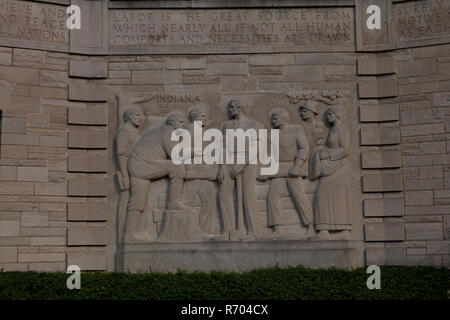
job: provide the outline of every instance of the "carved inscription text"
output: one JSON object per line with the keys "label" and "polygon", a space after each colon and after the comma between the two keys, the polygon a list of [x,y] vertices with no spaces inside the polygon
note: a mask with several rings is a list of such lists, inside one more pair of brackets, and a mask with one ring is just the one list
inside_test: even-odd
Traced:
{"label": "carved inscription text", "polygon": [[418,1],[399,3],[395,5],[394,10],[395,32],[395,36],[399,41],[403,41],[419,39],[436,38],[450,35],[450,0],[424,0],[422,1]]}
{"label": "carved inscription text", "polygon": [[306,45],[351,45],[354,41],[353,8],[303,8],[301,9],[291,9],[203,10],[110,10],[110,35],[109,42],[112,47],[136,46],[147,47],[160,46],[237,46],[270,45],[297,46]]}
{"label": "carved inscription text", "polygon": [[62,6],[47,4],[27,2],[17,1],[2,1],[0,3],[0,37],[43,42],[60,43],[64,44],[68,42],[68,31],[66,25],[66,7]]}

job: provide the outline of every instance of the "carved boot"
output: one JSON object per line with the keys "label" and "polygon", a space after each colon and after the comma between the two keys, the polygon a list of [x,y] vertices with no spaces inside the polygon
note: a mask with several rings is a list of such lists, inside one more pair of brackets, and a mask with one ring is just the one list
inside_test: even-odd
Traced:
{"label": "carved boot", "polygon": [[327,230],[320,230],[318,237],[319,235],[319,239],[324,240],[328,240],[330,237],[329,231]]}
{"label": "carved boot", "polygon": [[314,237],[316,235],[313,224],[311,222],[307,227],[306,237],[307,236],[309,238]]}
{"label": "carved boot", "polygon": [[149,241],[153,241],[156,237],[152,236],[146,232],[142,232],[138,231],[143,227],[139,224],[141,223],[140,218],[141,215],[139,211],[131,211],[128,216],[127,218],[125,234],[125,239],[124,237],[125,242]]}

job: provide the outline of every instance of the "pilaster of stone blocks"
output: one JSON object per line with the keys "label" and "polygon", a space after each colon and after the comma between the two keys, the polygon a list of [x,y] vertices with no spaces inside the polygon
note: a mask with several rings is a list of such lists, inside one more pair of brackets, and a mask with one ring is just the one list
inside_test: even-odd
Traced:
{"label": "pilaster of stone blocks", "polygon": [[[366,247],[366,264],[391,265],[405,265],[406,255],[404,248],[385,248],[385,244],[394,241],[401,241],[405,239],[404,223],[387,222],[388,217],[402,217],[404,213],[403,184],[400,172],[402,165],[401,152],[399,148],[400,138],[398,105],[394,103],[387,103],[383,101],[397,96],[397,85],[395,60],[393,55],[384,53],[363,54],[358,58],[357,71],[362,80],[358,82],[358,90],[360,101],[360,124],[361,165],[363,170],[362,181],[363,201],[365,224],[364,231],[367,244],[374,244],[378,247]],[[375,43],[365,47],[376,51],[379,46]],[[366,80],[367,76],[372,76],[372,80]],[[368,39],[360,40],[360,45]],[[359,3],[364,4],[364,0]]]}
{"label": "pilaster of stone blocks", "polygon": [[108,146],[108,107],[107,103],[108,89],[102,82],[107,76],[107,63],[98,61],[72,60],[69,64],[69,100],[76,101],[78,105],[68,108],[67,121],[69,128],[67,145],[69,153],[67,166],[68,176],[67,192],[68,198],[68,217],[69,227],[67,233],[67,246],[76,247],[76,252],[68,253],[67,260],[68,265],[77,265],[83,270],[106,270],[107,219],[107,155],[106,150]]}

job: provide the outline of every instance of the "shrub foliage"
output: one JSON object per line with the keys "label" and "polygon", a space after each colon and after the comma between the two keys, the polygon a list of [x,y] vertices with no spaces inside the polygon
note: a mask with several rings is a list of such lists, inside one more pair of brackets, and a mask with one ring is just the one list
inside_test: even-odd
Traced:
{"label": "shrub foliage", "polygon": [[63,273],[19,272],[0,272],[0,299],[108,299],[123,299],[140,300],[144,299],[161,300],[201,299],[216,300],[263,300],[267,299],[280,300],[350,300],[395,299],[405,300],[418,299],[447,299],[450,280],[450,270],[427,267],[381,267],[381,290],[367,290],[366,282],[369,275],[364,267],[349,271],[337,269],[311,269],[297,267],[260,269],[243,273],[210,272],[144,273],[139,274],[110,272],[81,272],[81,290],[70,290],[65,286],[69,274]]}

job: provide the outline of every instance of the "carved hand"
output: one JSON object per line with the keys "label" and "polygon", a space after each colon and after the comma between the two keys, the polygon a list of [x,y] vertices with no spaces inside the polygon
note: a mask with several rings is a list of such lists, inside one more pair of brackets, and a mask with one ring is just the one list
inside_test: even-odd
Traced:
{"label": "carved hand", "polygon": [[129,179],[128,175],[123,176],[122,174],[123,178],[123,190],[120,191],[122,191],[129,190],[130,188],[129,183]]}
{"label": "carved hand", "polygon": [[328,152],[325,148],[324,150],[320,151],[320,159],[328,159],[330,157]]}
{"label": "carved hand", "polygon": [[289,168],[288,172],[289,176],[294,177],[299,177],[300,175],[300,167],[294,166],[290,168]]}

